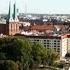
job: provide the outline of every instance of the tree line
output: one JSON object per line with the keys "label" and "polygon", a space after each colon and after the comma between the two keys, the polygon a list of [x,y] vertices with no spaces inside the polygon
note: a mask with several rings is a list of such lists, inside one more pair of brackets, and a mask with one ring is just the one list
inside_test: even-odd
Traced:
{"label": "tree line", "polygon": [[49,66],[54,64],[54,61],[57,60],[58,56],[58,54],[54,51],[50,49],[48,49],[39,43],[31,43],[30,40],[24,37],[8,37],[4,38],[0,38],[0,69],[3,70],[30,70],[35,67],[37,67],[41,65],[49,65]]}

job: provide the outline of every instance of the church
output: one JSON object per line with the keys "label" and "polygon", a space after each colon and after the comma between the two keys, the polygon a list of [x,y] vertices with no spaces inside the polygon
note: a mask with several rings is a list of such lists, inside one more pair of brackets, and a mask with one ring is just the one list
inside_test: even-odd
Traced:
{"label": "church", "polygon": [[[4,23],[0,23],[0,34],[9,35],[14,35],[18,33],[19,33],[19,21],[17,15],[16,3],[15,2],[12,9],[11,6],[11,1],[9,4],[9,11],[7,17],[5,25]],[[13,13],[12,11],[13,8]]]}

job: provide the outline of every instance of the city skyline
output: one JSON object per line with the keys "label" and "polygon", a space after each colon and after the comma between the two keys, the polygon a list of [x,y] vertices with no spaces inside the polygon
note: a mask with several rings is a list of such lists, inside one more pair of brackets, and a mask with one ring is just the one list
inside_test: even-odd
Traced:
{"label": "city skyline", "polygon": [[[69,9],[70,5],[70,3],[69,5],[70,1],[68,0],[64,0],[66,1],[62,0],[57,0],[59,1],[55,0],[51,1],[52,0],[40,0],[42,1],[38,0],[16,0],[18,1],[14,0],[11,0],[12,4],[16,1],[17,7],[18,8],[20,13],[34,13],[47,14],[70,14],[70,7]],[[0,3],[0,14],[8,13],[9,3],[10,0],[2,0]]]}

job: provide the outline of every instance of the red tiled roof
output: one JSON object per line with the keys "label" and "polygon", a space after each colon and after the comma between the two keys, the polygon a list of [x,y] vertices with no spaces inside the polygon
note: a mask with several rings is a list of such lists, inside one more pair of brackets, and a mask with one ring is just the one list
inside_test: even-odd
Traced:
{"label": "red tiled roof", "polygon": [[62,38],[70,38],[70,33],[65,33],[67,34],[62,35]]}
{"label": "red tiled roof", "polygon": [[48,25],[45,24],[41,25],[35,25],[31,26],[31,28],[29,29],[34,30],[54,30],[55,29],[53,25]]}

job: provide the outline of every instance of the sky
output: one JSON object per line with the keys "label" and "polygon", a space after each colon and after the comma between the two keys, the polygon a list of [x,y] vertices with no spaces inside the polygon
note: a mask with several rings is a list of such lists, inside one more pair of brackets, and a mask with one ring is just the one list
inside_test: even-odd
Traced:
{"label": "sky", "polygon": [[[15,1],[16,1],[17,7],[18,8],[20,13],[34,13],[47,14],[70,14],[70,0],[15,0],[11,0],[12,4],[12,6]],[[0,14],[8,13],[8,7],[9,9],[8,5],[9,7],[9,2],[10,0],[1,0],[0,3]]]}

